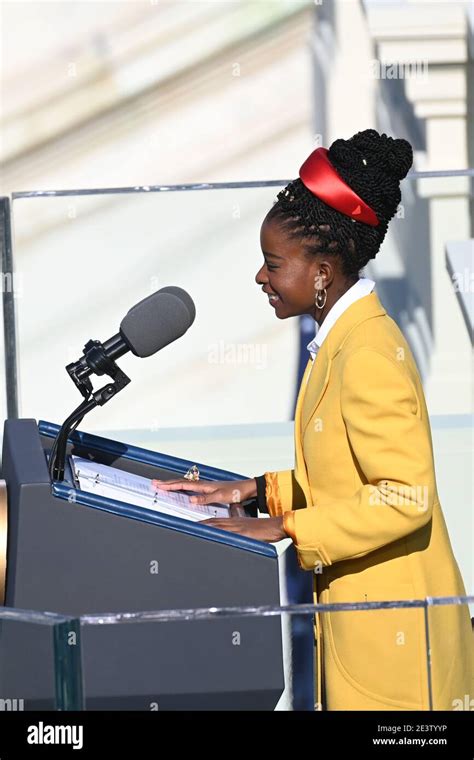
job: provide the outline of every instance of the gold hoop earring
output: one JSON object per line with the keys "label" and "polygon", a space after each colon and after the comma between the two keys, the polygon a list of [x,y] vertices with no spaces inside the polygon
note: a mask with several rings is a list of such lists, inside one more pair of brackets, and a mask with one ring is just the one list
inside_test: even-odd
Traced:
{"label": "gold hoop earring", "polygon": [[[315,300],[315,304],[318,309],[323,309],[326,303],[327,297],[327,289],[325,288],[321,291],[320,289],[317,293]],[[321,293],[324,293],[324,300],[322,303],[318,302],[319,301],[317,300],[321,298]]]}

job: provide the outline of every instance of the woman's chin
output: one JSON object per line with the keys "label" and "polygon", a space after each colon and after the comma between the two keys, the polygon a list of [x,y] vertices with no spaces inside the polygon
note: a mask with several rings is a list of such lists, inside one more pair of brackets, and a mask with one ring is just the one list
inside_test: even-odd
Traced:
{"label": "woman's chin", "polygon": [[274,310],[275,314],[279,319],[283,318],[284,313],[285,311],[284,306],[279,298],[278,300],[271,304]]}
{"label": "woman's chin", "polygon": [[291,307],[280,299],[279,299],[271,304],[274,310],[275,314],[278,319],[285,319],[296,316],[299,316],[302,312],[298,311]]}
{"label": "woman's chin", "polygon": [[280,303],[276,309],[275,307],[275,315],[278,319],[282,320],[296,315],[289,308],[284,305]]}

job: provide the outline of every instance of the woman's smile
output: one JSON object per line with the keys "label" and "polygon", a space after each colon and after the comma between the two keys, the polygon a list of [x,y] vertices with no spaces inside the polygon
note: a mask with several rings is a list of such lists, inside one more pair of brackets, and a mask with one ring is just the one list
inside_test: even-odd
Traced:
{"label": "woman's smile", "polygon": [[279,301],[280,303],[281,299],[279,295],[273,292],[266,291],[262,291],[267,295],[270,305],[275,306]]}

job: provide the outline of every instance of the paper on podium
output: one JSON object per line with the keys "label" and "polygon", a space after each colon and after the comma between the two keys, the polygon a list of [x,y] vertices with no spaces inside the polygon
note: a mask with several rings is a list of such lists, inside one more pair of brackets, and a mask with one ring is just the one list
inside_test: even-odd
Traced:
{"label": "paper on podium", "polygon": [[[174,516],[193,521],[199,521],[215,517],[230,518],[230,509],[228,505],[220,503],[204,505],[196,505],[190,502],[188,493],[184,491],[167,491],[153,487],[151,479],[140,476],[112,467],[87,460],[71,454],[71,466],[77,482],[81,490],[150,509]],[[192,486],[190,482],[189,492],[192,493]]]}

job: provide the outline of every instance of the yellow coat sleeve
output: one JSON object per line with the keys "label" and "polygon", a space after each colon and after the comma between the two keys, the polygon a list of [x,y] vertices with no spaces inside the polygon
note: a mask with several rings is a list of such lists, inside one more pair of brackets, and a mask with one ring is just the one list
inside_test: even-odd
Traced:
{"label": "yellow coat sleeve", "polygon": [[[303,509],[284,513],[284,529],[293,538],[300,566],[307,570],[353,558],[361,557],[418,529],[430,520],[436,491],[429,421],[421,419],[419,400],[413,384],[399,362],[371,348],[362,347],[351,354],[344,365],[341,389],[341,410],[350,444],[366,483],[350,497],[325,500]],[[333,454],[337,459],[337,445]]]}
{"label": "yellow coat sleeve", "polygon": [[269,514],[273,517],[281,515],[287,511],[306,507],[306,500],[304,493],[295,477],[295,471],[293,469],[281,471],[264,473],[266,486],[265,491],[266,502]]}

